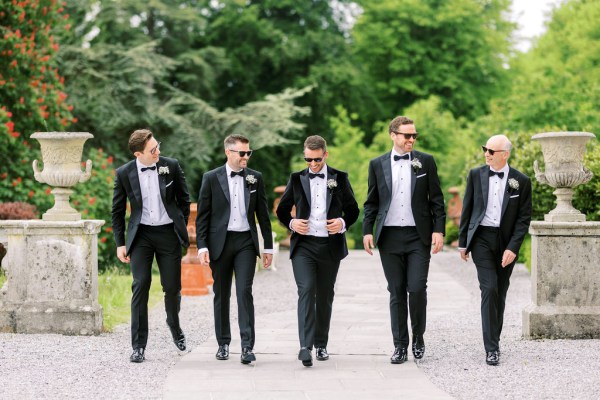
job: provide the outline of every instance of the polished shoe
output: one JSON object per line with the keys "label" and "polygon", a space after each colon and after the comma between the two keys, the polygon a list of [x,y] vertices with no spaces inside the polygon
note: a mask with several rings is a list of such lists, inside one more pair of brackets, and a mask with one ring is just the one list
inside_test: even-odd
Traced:
{"label": "polished shoe", "polygon": [[488,365],[492,365],[494,366],[499,364],[500,355],[499,351],[492,351],[490,352],[486,352],[486,362]]}
{"label": "polished shoe", "polygon": [[181,329],[182,328],[170,328],[171,333],[172,335],[173,341],[179,351],[185,351],[186,349],[186,339],[184,334]]}
{"label": "polished shoe", "polygon": [[424,340],[422,335],[415,335],[413,338],[412,351],[414,358],[414,359],[419,360],[423,358],[425,351],[425,345]]}
{"label": "polished shoe", "polygon": [[394,352],[390,359],[392,364],[400,364],[404,363],[407,359],[407,349],[405,348],[400,347],[396,347]]}
{"label": "polished shoe", "polygon": [[220,345],[216,354],[216,356],[215,354],[217,360],[228,360],[229,356],[229,345],[227,344],[223,344],[225,345]]}
{"label": "polished shoe", "polygon": [[130,361],[136,363],[141,363],[145,360],[145,356],[144,355],[145,349],[143,348],[136,348],[130,357]]}
{"label": "polished shoe", "polygon": [[242,349],[241,357],[240,357],[242,365],[243,364],[248,364],[252,362],[252,361],[256,361],[256,358],[251,348],[247,347],[246,347]]}
{"label": "polished shoe", "polygon": [[298,360],[302,361],[303,366],[313,366],[312,359],[311,349],[310,349],[306,347],[302,347],[299,352],[298,356]]}
{"label": "polished shoe", "polygon": [[326,347],[316,347],[316,359],[320,361],[324,361],[329,359],[329,355],[327,351]]}

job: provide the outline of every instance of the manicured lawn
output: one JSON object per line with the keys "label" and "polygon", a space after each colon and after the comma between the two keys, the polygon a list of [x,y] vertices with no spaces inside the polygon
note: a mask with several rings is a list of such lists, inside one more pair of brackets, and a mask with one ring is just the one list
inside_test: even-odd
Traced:
{"label": "manicured lawn", "polygon": [[[111,331],[116,325],[130,321],[130,315],[131,287],[132,279],[131,275],[125,275],[113,269],[100,274],[98,283],[99,289],[99,302],[103,308],[104,331]],[[160,278],[158,274],[153,274],[149,300],[149,308],[151,308],[163,299],[162,288],[160,284]]]}

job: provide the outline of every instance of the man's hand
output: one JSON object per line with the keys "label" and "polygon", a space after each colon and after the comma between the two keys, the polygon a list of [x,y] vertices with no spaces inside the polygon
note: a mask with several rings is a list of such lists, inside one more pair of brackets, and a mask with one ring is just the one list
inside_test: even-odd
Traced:
{"label": "man's hand", "polygon": [[124,263],[129,263],[130,261],[130,257],[126,255],[126,246],[121,246],[117,247],[117,256],[120,261]]}
{"label": "man's hand", "polygon": [[339,218],[335,218],[333,219],[328,219],[327,222],[326,227],[327,231],[331,234],[336,234],[342,230],[343,226],[342,220]]}
{"label": "man's hand", "polygon": [[434,254],[438,253],[442,248],[443,246],[443,237],[442,233],[438,232],[433,232],[432,235],[432,248],[433,246],[432,253]]}
{"label": "man's hand", "polygon": [[502,261],[501,265],[503,268],[510,264],[515,260],[517,255],[513,252],[510,250],[506,249],[503,254]]}
{"label": "man's hand", "polygon": [[308,224],[308,220],[304,219],[293,219],[291,225],[292,230],[297,233],[303,235],[304,235],[308,234],[309,230]]}
{"label": "man's hand", "polygon": [[470,256],[466,253],[466,249],[459,249],[460,255],[461,257],[465,262],[468,261],[469,257]]}
{"label": "man's hand", "polygon": [[209,252],[207,251],[206,251],[199,253],[200,263],[203,266],[209,266],[210,262]]}
{"label": "man's hand", "polygon": [[373,239],[373,235],[372,234],[368,234],[363,237],[363,245],[365,250],[368,254],[373,255],[372,250],[374,247]]}
{"label": "man's hand", "polygon": [[263,253],[263,265],[265,269],[269,267],[272,264],[273,254],[267,253]]}

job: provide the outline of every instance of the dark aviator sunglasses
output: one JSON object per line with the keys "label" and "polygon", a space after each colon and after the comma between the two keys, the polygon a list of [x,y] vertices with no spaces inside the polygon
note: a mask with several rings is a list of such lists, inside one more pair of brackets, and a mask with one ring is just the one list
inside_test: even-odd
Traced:
{"label": "dark aviator sunglasses", "polygon": [[245,157],[246,155],[250,158],[253,152],[252,150],[246,151],[240,151],[232,149],[228,149],[231,151],[238,153],[240,157]]}
{"label": "dark aviator sunglasses", "polygon": [[403,135],[406,141],[412,138],[412,139],[416,140],[418,136],[418,133],[403,133],[395,131],[391,131],[397,135]]}
{"label": "dark aviator sunglasses", "polygon": [[506,152],[506,150],[493,150],[488,148],[484,146],[481,146],[482,149],[484,154],[487,152],[492,156],[497,152]]}

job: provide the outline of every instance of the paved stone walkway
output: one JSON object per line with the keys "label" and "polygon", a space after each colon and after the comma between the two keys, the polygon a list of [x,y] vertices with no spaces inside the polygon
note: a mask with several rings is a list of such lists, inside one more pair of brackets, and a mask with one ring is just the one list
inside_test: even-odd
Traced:
{"label": "paved stone walkway", "polygon": [[[199,399],[222,400],[226,399],[329,400],[381,400],[402,398],[407,399],[448,399],[452,397],[435,387],[416,365],[410,353],[408,362],[394,366],[388,361],[393,348],[389,322],[388,293],[378,254],[370,256],[363,251],[352,251],[349,257],[342,261],[337,282],[329,344],[330,359],[326,361],[314,361],[313,367],[306,368],[297,360],[298,344],[295,304],[289,311],[263,315],[257,309],[255,350],[257,361],[249,365],[239,363],[240,345],[237,324],[232,325],[233,336],[230,359],[226,361],[217,361],[214,356],[218,346],[214,336],[182,358],[170,371],[166,381],[163,394],[165,399]],[[469,293],[441,269],[433,267],[437,261],[434,255],[430,269],[428,314],[449,313],[465,307],[470,298]],[[288,253],[279,254],[277,273],[287,274],[293,279]]]}

